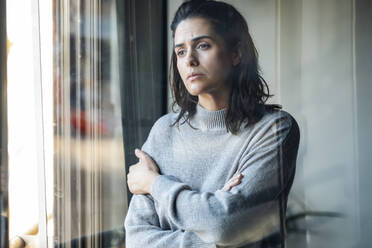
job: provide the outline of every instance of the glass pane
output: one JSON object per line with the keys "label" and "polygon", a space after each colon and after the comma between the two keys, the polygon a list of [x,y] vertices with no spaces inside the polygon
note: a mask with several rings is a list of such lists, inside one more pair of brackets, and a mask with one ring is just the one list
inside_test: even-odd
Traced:
{"label": "glass pane", "polygon": [[[127,206],[126,199],[124,150],[122,137],[120,91],[118,67],[118,48],[116,10],[114,1],[55,1],[54,6],[54,28],[55,32],[54,43],[54,121],[55,125],[54,134],[54,171],[53,175],[54,189],[54,206],[52,214],[54,222],[54,243],[60,245],[74,245],[103,247],[108,244],[122,245],[123,239],[123,233],[121,229]],[[112,234],[105,236],[99,235],[110,229]]]}
{"label": "glass pane", "polygon": [[[162,20],[163,1],[116,1],[112,0],[96,1],[55,1],[53,18],[54,28],[54,123],[54,160],[53,175],[54,191],[53,210],[47,214],[53,218],[53,237],[49,238],[57,245],[89,247],[124,247],[124,234],[123,225],[128,205],[128,194],[125,177],[128,166],[135,163],[134,149],[142,144],[155,120],[163,113],[165,85],[163,50],[154,47],[163,47]],[[145,10],[149,11],[149,15],[137,16]],[[152,39],[152,43],[145,42]]]}
{"label": "glass pane", "polygon": [[366,27],[371,24],[371,1],[346,0],[338,1],[299,1],[295,0],[275,1],[228,1],[238,8],[245,17],[257,46],[264,78],[268,80],[272,91],[275,96],[272,101],[283,105],[283,108],[292,114],[298,122],[301,130],[301,139],[295,180],[289,199],[287,216],[288,236],[288,247],[365,247],[369,239],[365,234],[371,227],[370,222],[365,220],[371,219],[370,211],[366,211],[371,205],[365,189],[370,187],[370,181],[364,176],[371,173],[367,162],[368,152],[364,149],[372,144],[367,140],[372,134],[366,125],[371,123],[370,112],[365,106],[371,105],[371,98],[366,96],[366,92],[371,92],[370,78],[371,74],[371,51],[366,45],[371,39],[371,33]]}
{"label": "glass pane", "polygon": [[38,124],[36,118],[37,113],[40,109],[36,102],[36,97],[34,75],[34,68],[33,45],[34,38],[32,30],[33,17],[31,12],[32,2],[19,0],[17,1],[7,1],[7,37],[9,41],[8,48],[8,66],[7,70],[8,76],[7,94],[8,114],[8,133],[9,175],[9,238],[13,241],[19,241],[15,236],[33,235],[37,234],[39,218],[38,169],[38,164],[37,155],[41,148],[37,146],[37,137],[36,132]]}

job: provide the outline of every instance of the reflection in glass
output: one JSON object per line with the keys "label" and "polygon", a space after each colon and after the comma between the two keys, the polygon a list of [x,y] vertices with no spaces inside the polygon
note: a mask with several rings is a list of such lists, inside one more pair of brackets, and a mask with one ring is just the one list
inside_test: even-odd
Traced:
{"label": "reflection in glass", "polygon": [[125,176],[128,166],[137,162],[134,153],[134,149],[141,146],[155,120],[165,112],[165,100],[166,85],[164,52],[166,47],[164,36],[164,1],[116,1],[112,0],[96,1],[78,0],[80,1],[56,1],[54,7],[54,159],[54,169],[53,178],[54,190],[53,211],[47,215],[53,217],[54,224],[53,237],[49,238],[57,245],[76,245],[84,247],[122,247],[124,243],[123,223],[127,210],[129,196],[126,185]]}
{"label": "reflection in glass", "polygon": [[[60,245],[72,243],[84,247],[103,247],[109,245],[113,247],[119,247],[123,241],[123,236],[120,228],[126,212],[126,194],[124,177],[125,173],[124,152],[122,137],[121,118],[118,71],[118,48],[116,30],[115,1],[56,1],[54,7],[54,96],[55,102],[54,121],[55,125],[54,134],[54,207],[52,215],[54,220],[54,243]],[[101,235],[104,231],[118,229],[105,236]]]}

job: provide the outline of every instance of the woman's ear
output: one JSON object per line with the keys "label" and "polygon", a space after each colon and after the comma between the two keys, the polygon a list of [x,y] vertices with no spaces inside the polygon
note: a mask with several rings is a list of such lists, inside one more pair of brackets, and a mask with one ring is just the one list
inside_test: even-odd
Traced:
{"label": "woman's ear", "polygon": [[232,53],[232,62],[233,66],[236,66],[240,64],[241,60],[242,53],[241,52],[240,43],[238,43],[234,49]]}

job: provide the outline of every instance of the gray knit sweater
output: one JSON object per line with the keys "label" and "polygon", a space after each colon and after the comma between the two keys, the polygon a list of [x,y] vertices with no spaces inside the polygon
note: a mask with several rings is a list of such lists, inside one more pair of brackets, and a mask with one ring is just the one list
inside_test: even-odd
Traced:
{"label": "gray knit sweater", "polygon": [[[152,187],[150,195],[133,195],[125,221],[126,248],[168,247],[172,248],[185,247],[284,247],[286,200],[293,180],[299,140],[299,130],[296,122],[288,113],[281,111],[266,112],[261,120],[247,128],[242,127],[237,136],[227,131],[224,120],[225,110],[209,111],[198,105],[196,114],[191,118],[190,122],[171,126],[178,114],[170,113],[160,118],[154,125],[142,149],[151,156],[159,167],[162,175],[157,177]],[[237,170],[244,175],[240,184],[227,191],[220,190]]]}

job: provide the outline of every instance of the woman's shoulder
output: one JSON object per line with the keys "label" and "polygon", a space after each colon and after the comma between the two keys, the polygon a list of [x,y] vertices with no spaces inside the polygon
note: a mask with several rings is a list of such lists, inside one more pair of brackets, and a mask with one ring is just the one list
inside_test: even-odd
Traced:
{"label": "woman's shoulder", "polygon": [[275,133],[283,131],[285,133],[289,134],[290,136],[294,136],[299,138],[300,134],[300,129],[298,124],[295,118],[288,112],[284,110],[280,109],[270,109],[265,112],[265,113],[261,121],[259,121],[263,123],[263,126],[270,126],[273,130]]}
{"label": "woman's shoulder", "polygon": [[173,128],[174,125],[173,125],[177,117],[177,114],[172,112],[171,112],[162,116],[156,120],[151,130],[151,132],[156,133],[162,133],[166,132],[172,128]]}
{"label": "woman's shoulder", "polygon": [[142,148],[145,152],[154,156],[156,152],[156,151],[152,148],[162,146],[162,144],[167,143],[169,139],[171,136],[171,129],[173,128],[174,118],[174,113],[169,113],[162,116],[155,121]]}
{"label": "woman's shoulder", "polygon": [[295,118],[288,112],[282,109],[274,108],[268,108],[270,109],[265,109],[262,119],[260,121],[268,122],[266,121],[274,122],[278,122],[285,123],[291,125],[296,122]]}
{"label": "woman's shoulder", "polygon": [[265,108],[259,121],[253,125],[253,129],[275,129],[272,131],[279,129],[284,129],[282,128],[289,130],[294,129],[299,130],[298,124],[297,123],[294,117],[288,112],[284,110],[277,108]]}

